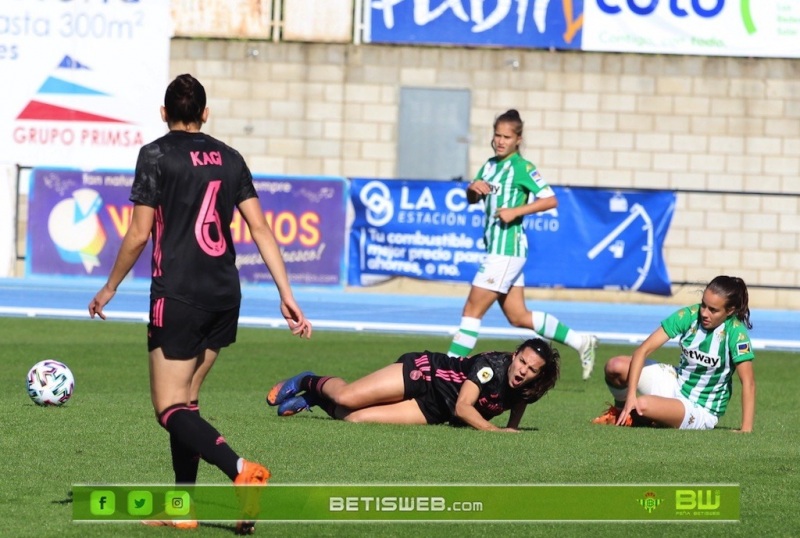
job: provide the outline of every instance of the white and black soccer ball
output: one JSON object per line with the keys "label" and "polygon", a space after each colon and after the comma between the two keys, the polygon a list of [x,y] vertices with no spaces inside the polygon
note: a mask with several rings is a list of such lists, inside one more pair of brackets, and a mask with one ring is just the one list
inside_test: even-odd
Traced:
{"label": "white and black soccer ball", "polygon": [[27,387],[28,393],[33,402],[41,406],[61,406],[69,400],[73,393],[75,382],[71,371],[64,363],[51,359],[37,362],[29,371],[27,377]]}

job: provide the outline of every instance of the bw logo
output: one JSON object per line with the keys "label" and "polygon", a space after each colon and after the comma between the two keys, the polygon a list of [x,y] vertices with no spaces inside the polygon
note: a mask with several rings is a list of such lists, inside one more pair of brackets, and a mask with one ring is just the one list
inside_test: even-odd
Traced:
{"label": "bw logo", "polygon": [[721,504],[720,496],[720,491],[704,490],[676,490],[675,495],[676,510],[715,510],[719,508]]}

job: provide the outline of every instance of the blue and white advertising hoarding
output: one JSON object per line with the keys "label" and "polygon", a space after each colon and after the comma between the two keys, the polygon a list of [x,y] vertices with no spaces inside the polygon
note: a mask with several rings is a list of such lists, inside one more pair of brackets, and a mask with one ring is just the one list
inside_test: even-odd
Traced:
{"label": "blue and white advertising hoarding", "polygon": [[3,0],[0,4],[0,78],[3,82],[3,105],[0,109],[0,161],[29,166],[69,166],[84,169],[132,167],[140,146],[164,133],[166,129],[159,115],[168,76],[170,38],[172,31],[169,0]]}
{"label": "blue and white advertising hoarding", "polygon": [[[676,193],[668,191],[614,191],[601,189],[554,187],[560,203],[557,209],[527,217],[524,222],[529,241],[529,255],[524,274],[526,286],[595,289],[620,289],[664,295],[671,295],[670,282],[662,252],[663,246],[675,206]],[[349,284],[358,286],[373,281],[376,277],[403,276],[421,279],[470,283],[484,256],[483,235],[483,203],[468,205],[465,194],[466,182],[453,182],[352,179],[351,196],[355,217],[351,227],[349,254]]]}
{"label": "blue and white advertising hoarding", "polygon": [[444,0],[440,1],[422,0],[367,0],[365,4],[366,42],[377,43],[477,46],[494,46],[528,48],[580,49],[584,0]]}
{"label": "blue and white advertising hoarding", "polygon": [[582,49],[588,51],[682,54],[689,55],[800,58],[800,3],[796,0],[586,0],[584,6],[584,21]]}
{"label": "blue and white advertising hoarding", "polygon": [[800,57],[800,3],[796,0],[469,0],[369,0],[364,3],[365,41],[375,43],[568,49],[603,52],[655,53],[691,55],[795,58]]}

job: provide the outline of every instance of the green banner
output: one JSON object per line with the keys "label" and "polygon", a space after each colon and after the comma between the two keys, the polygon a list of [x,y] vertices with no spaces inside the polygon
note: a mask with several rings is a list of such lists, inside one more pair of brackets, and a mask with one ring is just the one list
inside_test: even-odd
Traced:
{"label": "green banner", "polygon": [[457,521],[710,521],[725,522],[738,521],[740,516],[740,486],[725,484],[613,485],[271,485],[267,487],[240,487],[225,485],[168,486],[160,485],[79,485],[73,486],[73,521],[133,521],[158,519],[214,521],[234,521],[244,519],[287,522],[318,521],[452,522]]}

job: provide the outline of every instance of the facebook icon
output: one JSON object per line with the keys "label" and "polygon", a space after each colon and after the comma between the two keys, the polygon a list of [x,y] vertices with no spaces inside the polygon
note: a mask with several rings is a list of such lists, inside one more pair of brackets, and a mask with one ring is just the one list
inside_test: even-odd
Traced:
{"label": "facebook icon", "polygon": [[113,515],[115,511],[115,495],[113,491],[103,490],[92,491],[90,498],[90,511],[92,515],[101,516],[106,516]]}

